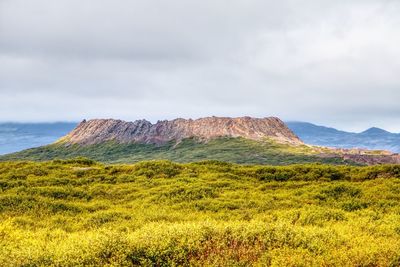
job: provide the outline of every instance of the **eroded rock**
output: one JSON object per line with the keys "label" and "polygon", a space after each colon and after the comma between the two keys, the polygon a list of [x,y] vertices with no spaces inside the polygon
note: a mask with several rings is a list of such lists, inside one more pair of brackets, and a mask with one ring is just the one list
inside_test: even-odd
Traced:
{"label": "eroded rock", "polygon": [[223,117],[207,117],[194,120],[190,119],[179,119],[159,121],[154,124],[145,120],[139,120],[132,122],[110,119],[96,119],[87,121],[83,121],[70,133],[63,140],[68,143],[75,144],[88,145],[102,143],[108,141],[114,141],[120,143],[145,143],[162,144],[173,140],[178,142],[186,138],[197,138],[204,141],[220,137],[241,137],[254,140],[259,140],[263,138],[271,138],[279,142],[294,144],[302,144],[302,142],[279,118],[273,117],[263,118],[241,117],[237,118]]}

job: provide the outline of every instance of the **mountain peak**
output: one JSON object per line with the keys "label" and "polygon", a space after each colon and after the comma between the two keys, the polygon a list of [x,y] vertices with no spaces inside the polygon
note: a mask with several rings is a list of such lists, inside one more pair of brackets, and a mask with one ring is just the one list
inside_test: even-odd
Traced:
{"label": "mountain peak", "polygon": [[391,133],[383,129],[376,127],[372,127],[362,132],[361,134],[375,135],[384,134],[389,134]]}
{"label": "mountain peak", "polygon": [[273,117],[263,118],[241,117],[234,118],[228,117],[216,117],[215,116],[196,119],[187,119],[179,118],[172,120],[163,120],[153,124],[146,120],[137,120],[133,122],[111,119],[104,119],[84,120],[70,133],[61,140],[71,144],[78,144],[87,145],[113,141],[120,143],[145,143],[162,144],[171,141],[180,141],[186,138],[197,138],[203,140],[208,140],[220,137],[241,137],[256,140],[268,137],[280,142],[296,144],[301,144],[302,142],[279,118]]}

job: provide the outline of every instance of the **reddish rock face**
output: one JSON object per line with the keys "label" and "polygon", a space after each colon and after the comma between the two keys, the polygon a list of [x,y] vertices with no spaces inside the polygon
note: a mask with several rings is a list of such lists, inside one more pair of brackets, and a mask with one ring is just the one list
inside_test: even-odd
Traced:
{"label": "reddish rock face", "polygon": [[190,119],[180,119],[160,121],[155,124],[145,120],[139,120],[132,122],[127,122],[119,120],[107,119],[84,120],[70,133],[64,139],[67,143],[85,145],[96,144],[108,141],[115,141],[119,143],[133,143],[131,142],[161,144],[174,140],[178,142],[186,138],[197,138],[205,141],[220,137],[241,137],[254,140],[259,140],[266,137],[271,138],[279,142],[294,144],[302,144],[302,141],[279,119],[274,117],[264,118],[238,117],[240,118],[218,117],[208,117],[194,120]]}

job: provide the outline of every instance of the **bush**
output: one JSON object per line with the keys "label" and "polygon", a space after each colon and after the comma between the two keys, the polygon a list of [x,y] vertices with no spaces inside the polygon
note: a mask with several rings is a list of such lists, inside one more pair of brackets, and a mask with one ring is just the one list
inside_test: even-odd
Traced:
{"label": "bush", "polygon": [[395,166],[358,167],[317,165],[269,166],[249,166],[223,163],[214,161],[197,163],[181,164],[168,161],[149,161],[131,165],[103,165],[79,159],[74,161],[30,162],[14,162],[0,163],[0,266],[233,266],[385,266],[396,265],[400,256],[399,222],[400,218],[400,191],[399,168]]}

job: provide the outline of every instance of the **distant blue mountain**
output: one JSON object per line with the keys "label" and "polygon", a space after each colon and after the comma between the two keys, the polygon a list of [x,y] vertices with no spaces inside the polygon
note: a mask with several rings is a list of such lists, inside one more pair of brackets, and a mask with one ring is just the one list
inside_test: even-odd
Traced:
{"label": "distant blue mountain", "polygon": [[45,145],[51,143],[55,141],[69,132],[78,124],[76,123],[71,123],[61,122],[59,123],[0,123],[0,154],[5,154],[14,152],[29,148]]}
{"label": "distant blue mountain", "polygon": [[[288,127],[307,144],[341,148],[349,148],[382,149],[391,151],[396,153],[400,153],[400,134],[391,133],[382,129],[374,127],[360,133],[356,133],[341,131],[336,129],[305,122],[286,122]],[[58,122],[60,123],[0,123],[0,155],[19,151],[25,149],[49,144],[55,141],[65,135],[76,127],[77,123]]]}
{"label": "distant blue mountain", "polygon": [[392,133],[382,129],[374,127],[360,133],[355,133],[342,131],[332,128],[320,126],[305,122],[286,122],[287,126],[299,137],[306,143],[308,144],[332,147],[347,148],[359,148],[383,150],[388,150],[396,153],[400,153],[400,134]]}

